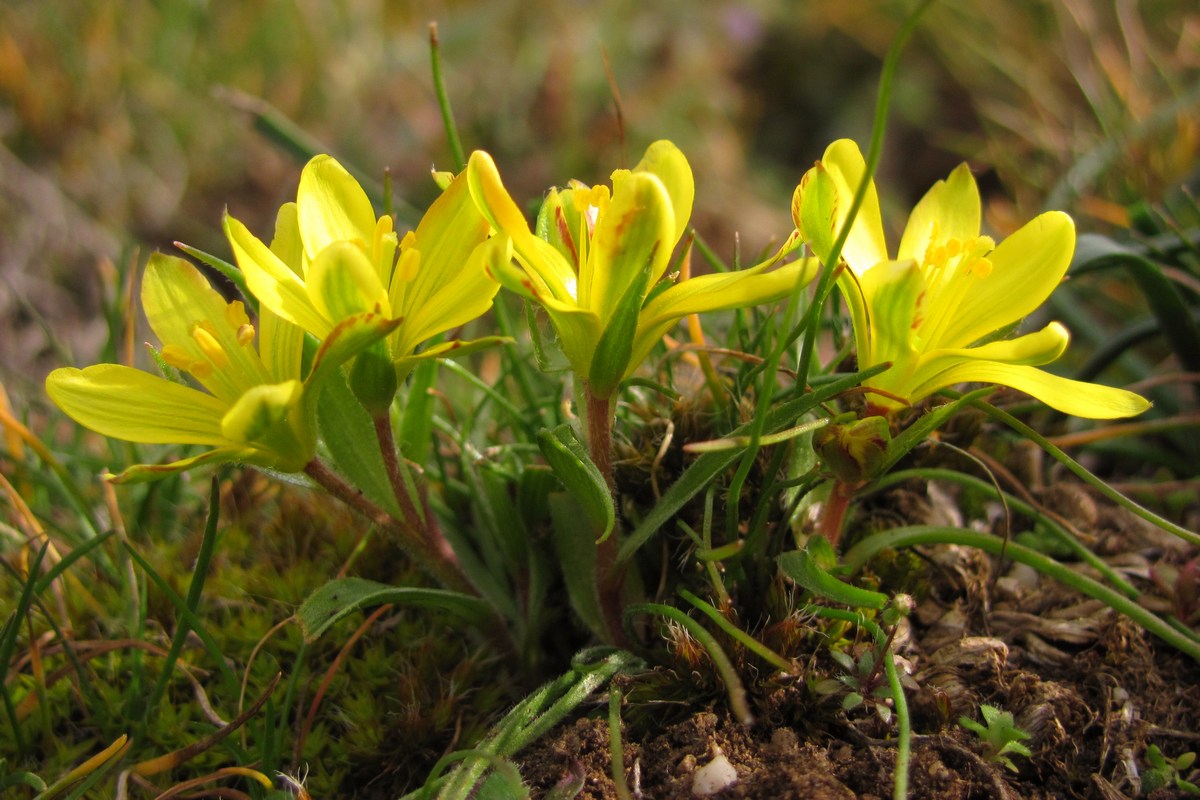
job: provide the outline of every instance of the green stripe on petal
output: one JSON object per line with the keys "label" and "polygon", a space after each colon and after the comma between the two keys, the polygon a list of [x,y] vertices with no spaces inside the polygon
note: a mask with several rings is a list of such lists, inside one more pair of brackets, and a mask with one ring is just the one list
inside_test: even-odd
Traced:
{"label": "green stripe on petal", "polygon": [[156,481],[184,471],[209,464],[240,462],[252,463],[256,452],[252,449],[237,447],[228,447],[209,451],[196,456],[164,464],[149,464],[135,465],[115,475],[109,474],[104,477],[112,483],[121,484],[140,483]]}
{"label": "green stripe on petal", "polygon": [[993,266],[989,275],[978,280],[977,287],[960,301],[939,337],[940,341],[949,346],[966,346],[997,330],[1025,317],[1041,305],[1061,281],[1071,261],[1075,240],[1074,222],[1063,212],[1051,211],[1040,215],[1003,240],[987,258]]}
{"label": "green stripe on petal", "polygon": [[1047,405],[1069,415],[1097,419],[1110,419],[1134,416],[1147,410],[1151,404],[1139,395],[1126,390],[1063,378],[1032,366],[973,361],[958,364],[942,372],[933,382],[917,388],[914,401],[945,386],[971,382],[992,383],[1012,387],[1033,396]]}
{"label": "green stripe on petal", "polygon": [[377,221],[373,208],[364,190],[342,165],[328,155],[317,155],[307,164],[302,172],[297,193],[298,222],[304,249],[309,259],[315,260],[319,254],[334,242],[345,241],[357,242],[366,250],[371,250]]}
{"label": "green stripe on petal", "polygon": [[293,380],[277,384],[261,384],[244,393],[224,416],[221,423],[222,431],[228,439],[254,447],[258,452],[255,462],[286,472],[299,472],[313,458],[316,438],[308,434],[312,427],[304,424],[303,413],[299,413],[303,389],[299,380]]}
{"label": "green stripe on petal", "polygon": [[[628,172],[614,175],[613,196],[597,220],[588,260],[581,270],[578,304],[597,313],[604,326],[614,315],[628,288],[643,275],[648,275],[648,285],[655,283],[665,270],[673,247],[672,237],[676,221],[666,189],[658,178],[650,173]],[[640,306],[642,297],[636,299]]]}
{"label": "green stripe on petal", "polygon": [[792,214],[794,223],[802,238],[808,245],[811,251],[824,263],[829,263],[836,237],[834,216],[839,199],[835,182],[824,165],[819,162],[806,172],[795,190],[792,201]]}
{"label": "green stripe on petal", "polygon": [[247,229],[241,222],[226,214],[223,226],[239,266],[242,270],[250,290],[260,302],[280,316],[320,338],[325,338],[333,325],[313,303],[308,294],[305,284],[290,267]]}
{"label": "green stripe on petal", "polygon": [[319,253],[310,265],[306,283],[308,295],[327,320],[339,321],[358,314],[372,312],[391,317],[391,310],[387,291],[380,280],[375,267],[359,245],[345,241],[339,241],[331,244]]}
{"label": "green stripe on petal", "polygon": [[221,431],[221,421],[230,405],[206,393],[124,365],[100,364],[83,369],[59,368],[47,377],[46,390],[52,400],[70,417],[86,427],[104,435],[133,442],[160,444],[197,444],[224,447],[237,446]]}
{"label": "green stripe on petal", "polygon": [[264,307],[260,310],[258,331],[260,356],[270,376],[270,382],[281,382],[300,377],[303,357],[304,330]]}

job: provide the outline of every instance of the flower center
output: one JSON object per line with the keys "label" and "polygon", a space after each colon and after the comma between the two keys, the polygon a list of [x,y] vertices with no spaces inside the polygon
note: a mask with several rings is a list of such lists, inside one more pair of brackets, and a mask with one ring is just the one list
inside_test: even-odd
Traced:
{"label": "flower center", "polygon": [[201,320],[192,323],[189,333],[195,348],[177,344],[165,344],[161,351],[162,359],[171,366],[188,372],[201,380],[208,378],[217,370],[225,370],[231,365],[227,346],[234,344],[240,348],[252,345],[256,330],[250,322],[241,301],[234,301],[226,306],[224,316],[224,326],[233,333],[233,342],[223,343],[217,326],[210,320]]}
{"label": "flower center", "polygon": [[[936,227],[920,266],[925,285],[917,304],[916,312],[912,324],[913,333],[920,350],[929,350],[944,346],[940,341],[946,327],[955,316],[961,303],[968,294],[979,289],[979,281],[985,280],[992,272],[992,263],[987,257],[996,245],[989,236],[979,236],[963,239],[952,238],[938,239]],[[948,344],[952,347],[965,346],[968,342]]]}

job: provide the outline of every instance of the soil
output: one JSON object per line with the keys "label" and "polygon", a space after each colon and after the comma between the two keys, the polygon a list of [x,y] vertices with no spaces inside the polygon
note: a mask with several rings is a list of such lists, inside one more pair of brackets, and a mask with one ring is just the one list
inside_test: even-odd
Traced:
{"label": "soil", "polygon": [[[915,611],[896,634],[895,647],[905,673],[913,727],[909,798],[1153,798],[1186,797],[1174,787],[1143,791],[1147,744],[1154,743],[1170,758],[1200,749],[1200,665],[1152,637],[1131,621],[1027,568],[951,545],[917,550],[926,567]],[[877,708],[864,706],[842,711],[843,693],[822,694],[813,687],[840,674],[825,638],[811,635],[800,651],[789,652],[798,666],[796,675],[756,673],[754,658],[741,653],[740,672],[750,692],[756,722],[743,726],[731,717],[719,683],[704,664],[683,667],[676,649],[650,673],[617,681],[624,697],[621,737],[625,777],[632,798],[691,800],[697,772],[722,754],[736,772],[736,780],[712,797],[834,800],[892,797],[896,753],[894,716],[885,722]],[[1118,509],[1105,507],[1080,488],[1058,485],[1036,494],[1042,507],[1064,516],[1085,534],[1090,546],[1144,591],[1143,602],[1163,610],[1172,600],[1164,590],[1162,565],[1184,565],[1197,553]],[[605,697],[598,705],[519,755],[520,767],[536,798],[554,796],[553,786],[582,786],[578,800],[616,800]],[[981,702],[1012,713],[1018,726],[1028,732],[1031,756],[1012,755],[1015,771],[990,759],[981,739],[958,724],[961,715],[978,720]],[[876,508],[905,509],[907,519],[928,519],[955,505],[938,487],[911,486],[874,500]],[[694,698],[672,703],[667,686],[680,682],[691,686],[673,696]],[[847,652],[862,652],[868,645],[850,642]]]}

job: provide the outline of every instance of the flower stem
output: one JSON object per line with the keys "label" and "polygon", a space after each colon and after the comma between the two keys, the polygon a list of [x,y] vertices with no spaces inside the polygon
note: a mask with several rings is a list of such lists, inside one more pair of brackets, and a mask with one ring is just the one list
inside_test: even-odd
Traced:
{"label": "flower stem", "polygon": [[836,545],[840,537],[846,514],[848,510],[852,492],[848,484],[840,480],[834,479],[829,496],[818,523],[817,532],[829,541],[832,545]]}
{"label": "flower stem", "polygon": [[400,456],[396,443],[389,415],[385,414],[373,418],[375,429],[386,471],[394,493],[406,522],[417,529],[431,550],[438,553],[440,557],[458,569],[458,558],[442,532],[434,515],[426,509],[418,488]]}
{"label": "flower stem", "polygon": [[[597,575],[597,591],[611,641],[618,644],[624,641],[623,617],[620,599],[621,573],[616,564],[619,524],[615,524],[613,530],[608,537],[597,543],[596,563]],[[591,459],[599,471],[614,499],[616,490],[612,459],[612,396],[600,397],[584,386],[587,439]]]}
{"label": "flower stem", "polygon": [[477,593],[459,569],[456,563],[448,560],[430,544],[420,528],[415,528],[406,521],[398,520],[373,502],[320,461],[315,459],[307,464],[304,470],[305,474],[334,497],[357,511],[373,523],[389,533],[418,566],[438,581],[446,588],[471,594]]}

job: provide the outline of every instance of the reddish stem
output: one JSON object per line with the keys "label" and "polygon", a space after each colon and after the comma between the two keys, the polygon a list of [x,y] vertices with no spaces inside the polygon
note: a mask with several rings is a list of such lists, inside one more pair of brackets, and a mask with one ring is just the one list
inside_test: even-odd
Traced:
{"label": "reddish stem", "polygon": [[418,529],[429,547],[444,560],[458,568],[458,557],[440,529],[435,516],[423,505],[418,509],[403,471],[390,419],[386,414],[373,419],[386,472],[405,521],[411,526]]}
{"label": "reddish stem", "polygon": [[831,544],[836,546],[841,534],[852,493],[849,484],[835,478],[817,527],[817,532],[828,540]]}
{"label": "reddish stem", "polygon": [[[621,573],[616,563],[618,547],[618,527],[614,522],[614,528],[604,540],[597,543],[596,561],[597,577],[597,588],[601,607],[611,641],[617,644],[624,643],[623,614],[620,599]],[[612,459],[612,428],[611,397],[599,397],[588,390],[585,394],[588,445],[592,460],[600,472],[615,503],[616,491]]]}
{"label": "reddish stem", "polygon": [[333,496],[362,514],[379,527],[390,533],[403,550],[424,570],[448,589],[473,594],[478,594],[458,568],[457,564],[447,560],[440,551],[432,547],[422,530],[395,518],[377,505],[318,460],[314,459],[304,469],[305,474]]}

